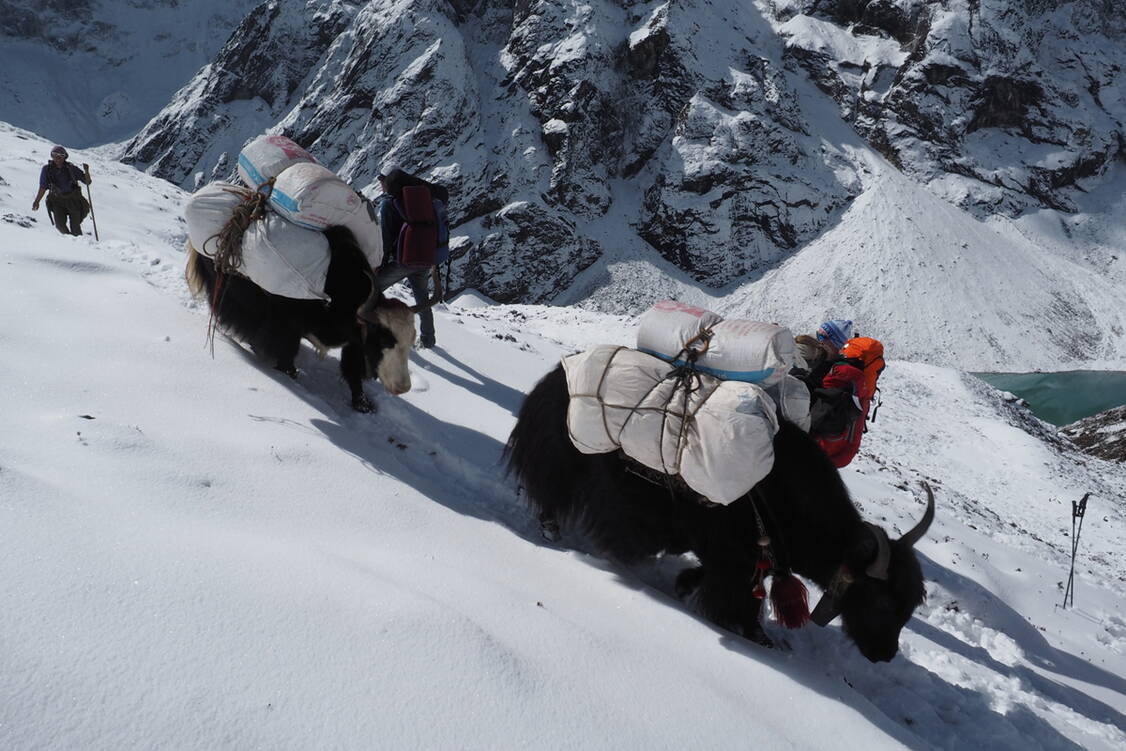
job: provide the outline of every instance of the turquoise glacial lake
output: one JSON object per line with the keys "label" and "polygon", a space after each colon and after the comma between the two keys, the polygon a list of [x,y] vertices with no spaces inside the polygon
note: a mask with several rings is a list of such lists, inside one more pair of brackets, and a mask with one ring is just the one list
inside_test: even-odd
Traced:
{"label": "turquoise glacial lake", "polygon": [[1048,373],[977,373],[973,374],[996,388],[1012,393],[1028,402],[1031,410],[1036,416],[1056,426],[1060,426],[1126,403],[1126,371],[1090,371],[1080,370]]}

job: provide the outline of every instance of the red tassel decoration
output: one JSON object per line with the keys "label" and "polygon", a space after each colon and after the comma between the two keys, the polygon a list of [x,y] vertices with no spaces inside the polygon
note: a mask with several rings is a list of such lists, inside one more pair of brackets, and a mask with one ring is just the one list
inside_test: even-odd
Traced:
{"label": "red tassel decoration", "polygon": [[799,628],[809,621],[810,615],[808,603],[808,593],[804,584],[795,576],[791,572],[774,577],[770,591],[771,602],[776,619],[784,626],[791,629]]}

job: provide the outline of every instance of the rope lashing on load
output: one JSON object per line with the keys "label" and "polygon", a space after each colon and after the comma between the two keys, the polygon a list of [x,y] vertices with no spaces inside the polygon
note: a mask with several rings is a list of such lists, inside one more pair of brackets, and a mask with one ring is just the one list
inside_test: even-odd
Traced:
{"label": "rope lashing on load", "polygon": [[233,210],[230,218],[220,231],[212,237],[216,239],[217,249],[213,259],[218,273],[225,274],[236,272],[242,265],[242,239],[252,223],[265,218],[268,208],[268,201],[273,189],[275,178],[271,178],[259,186],[252,194],[248,196]]}
{"label": "rope lashing on load", "polygon": [[[705,329],[687,341],[673,360],[683,363],[673,367],[664,377],[654,383],[646,393],[634,404],[628,408],[628,413],[614,439],[620,447],[622,434],[634,416],[643,411],[659,411],[661,415],[661,428],[660,435],[664,437],[670,414],[670,406],[677,390],[683,391],[679,414],[681,421],[676,437],[677,467],[686,447],[687,435],[696,412],[689,412],[689,399],[703,387],[702,373],[695,366],[696,360],[708,351],[713,333],[710,329]],[[678,489],[673,479],[678,476],[670,467],[670,459],[665,452],[665,443],[662,437],[659,444],[663,484],[671,497],[675,497]],[[664,406],[641,406],[658,387],[671,379],[678,381],[678,387],[674,388]],[[627,347],[618,347],[607,362],[594,393],[601,394],[615,356]],[[608,436],[613,434],[606,412],[602,411],[603,428]],[[697,410],[703,407],[706,398],[698,405]],[[694,346],[703,343],[700,348]]]}
{"label": "rope lashing on load", "polygon": [[204,245],[214,240],[217,247],[213,259],[216,277],[211,303],[211,315],[209,319],[207,331],[207,342],[214,357],[214,336],[217,323],[217,315],[225,289],[224,281],[227,274],[237,273],[242,266],[243,238],[252,223],[263,219],[267,215],[269,198],[273,190],[275,178],[271,177],[233,209],[231,216],[220,231],[205,240]]}
{"label": "rope lashing on load", "polygon": [[[711,328],[705,328],[685,343],[673,361],[682,360],[685,364],[674,367],[663,380],[678,380],[678,388],[682,392],[681,419],[676,439],[676,466],[680,466],[680,462],[686,443],[690,423],[696,413],[689,414],[689,398],[702,388],[701,373],[697,369],[695,364],[698,358],[706,353],[710,345],[713,334]],[[662,468],[668,475],[668,463],[666,459],[663,439],[660,444]],[[663,414],[661,435],[664,435],[669,413],[668,407],[670,403],[666,402]],[[693,345],[700,342],[704,345],[698,350]],[[700,401],[697,410],[702,407],[706,399]],[[678,390],[674,388],[673,395]]]}

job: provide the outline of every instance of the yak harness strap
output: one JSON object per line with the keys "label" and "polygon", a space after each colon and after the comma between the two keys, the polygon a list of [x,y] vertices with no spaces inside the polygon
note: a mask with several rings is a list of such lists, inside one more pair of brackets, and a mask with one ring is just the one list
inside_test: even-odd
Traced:
{"label": "yak harness strap", "polygon": [[[779,538],[778,543],[774,542],[768,533],[762,514],[769,514],[769,509],[759,491],[753,488],[749,495],[758,533],[757,543],[759,556],[755,566],[753,596],[763,600],[767,595],[764,583],[765,576],[769,573],[772,578],[770,593],[771,604],[776,618],[786,628],[793,629],[802,627],[809,621],[808,590],[798,577],[794,575],[787,560],[776,551],[786,552],[781,526],[775,518],[771,520]],[[760,500],[764,505],[761,514],[759,507]]]}
{"label": "yak harness strap", "polygon": [[242,245],[243,237],[252,223],[266,217],[269,196],[273,191],[274,179],[271,177],[235,208],[230,218],[220,231],[212,236],[216,240],[217,250],[213,258],[216,278],[211,303],[211,313],[208,324],[206,341],[214,358],[214,335],[218,324],[217,315],[225,290],[225,277],[229,274],[238,272],[242,265]]}

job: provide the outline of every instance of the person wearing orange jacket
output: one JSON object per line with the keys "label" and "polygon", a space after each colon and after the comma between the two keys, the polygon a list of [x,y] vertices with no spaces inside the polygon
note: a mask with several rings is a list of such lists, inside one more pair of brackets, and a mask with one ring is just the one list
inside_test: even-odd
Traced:
{"label": "person wearing orange jacket", "polygon": [[853,336],[853,324],[851,320],[833,319],[820,324],[815,337],[826,355],[818,365],[812,368],[807,381],[811,394],[811,434],[836,466],[842,468],[850,463],[858,451],[865,427],[868,410],[873,394],[869,393],[862,364],[841,357],[841,350]]}

